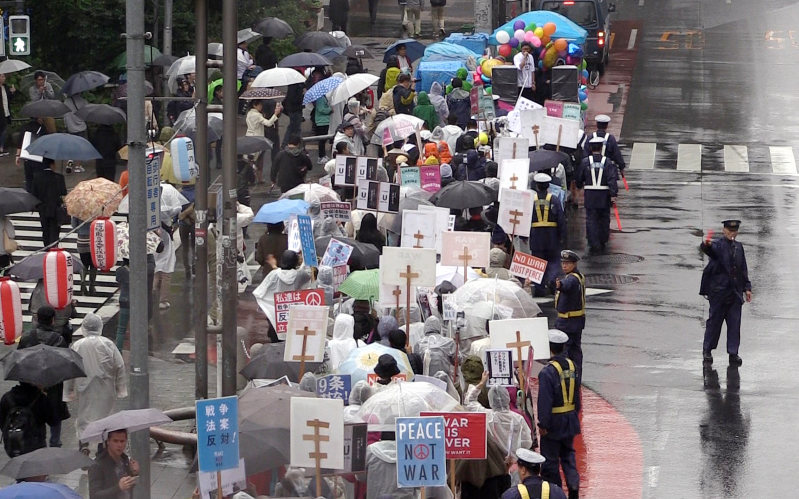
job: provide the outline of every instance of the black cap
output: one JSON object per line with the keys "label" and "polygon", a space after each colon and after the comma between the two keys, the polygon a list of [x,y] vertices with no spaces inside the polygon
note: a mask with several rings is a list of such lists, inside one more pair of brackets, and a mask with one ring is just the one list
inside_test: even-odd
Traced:
{"label": "black cap", "polygon": [[38,308],[36,315],[37,315],[37,322],[48,324],[51,323],[54,318],[55,314],[55,310],[52,306],[48,305],[43,305]]}
{"label": "black cap", "polygon": [[374,368],[374,372],[382,379],[389,379],[400,373],[396,360],[391,354],[382,354],[379,358],[377,363]]}
{"label": "black cap", "polygon": [[560,254],[561,258],[562,261],[573,262],[577,263],[580,259],[580,257],[576,253],[570,250],[562,250]]}
{"label": "black cap", "polygon": [[725,220],[722,222],[724,228],[737,231],[740,227],[741,221],[739,220],[729,219],[731,220]]}

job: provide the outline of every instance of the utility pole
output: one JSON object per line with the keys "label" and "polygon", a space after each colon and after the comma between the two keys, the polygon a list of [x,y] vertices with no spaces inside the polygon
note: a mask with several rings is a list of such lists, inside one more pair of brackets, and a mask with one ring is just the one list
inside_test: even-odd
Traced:
{"label": "utility pole", "polygon": [[491,33],[493,24],[492,21],[492,8],[493,8],[491,0],[474,0],[474,4],[475,20],[474,24],[475,28],[475,33]]}
{"label": "utility pole", "polygon": [[[166,55],[172,55],[172,38],[173,0],[164,0],[164,19],[163,42],[163,48],[162,53]],[[206,51],[207,49],[207,43],[206,45]]]}
{"label": "utility pole", "polygon": [[[130,360],[130,409],[149,408],[148,329],[148,320],[141,320],[148,317],[149,290],[147,276],[147,253],[146,248],[147,214],[145,155],[146,141],[144,112],[131,112],[128,117],[127,132],[129,179],[129,242],[130,264],[130,307],[131,311],[130,332],[131,355]],[[144,110],[144,37],[144,0],[126,0],[126,27],[128,110]],[[131,433],[131,455],[140,463],[139,484],[133,490],[133,499],[150,499],[150,450],[148,429]]]}
{"label": "utility pole", "polygon": [[237,6],[235,0],[223,0],[223,135],[222,139],[223,199],[223,217],[216,223],[221,224],[222,263],[221,268],[222,298],[222,392],[221,396],[236,395],[236,369],[237,297],[238,288],[236,279],[237,253],[237,233],[236,146],[238,101],[237,90]]}
{"label": "utility pole", "polygon": [[195,0],[195,15],[196,21],[195,32],[196,80],[197,96],[199,101],[196,107],[196,122],[197,126],[195,150],[195,158],[199,167],[199,174],[195,186],[195,261],[194,294],[195,368],[195,399],[208,399],[208,365],[207,306],[208,276],[208,242],[207,238],[208,222],[208,190],[209,172],[208,158],[207,93],[203,89],[207,89],[207,0]]}

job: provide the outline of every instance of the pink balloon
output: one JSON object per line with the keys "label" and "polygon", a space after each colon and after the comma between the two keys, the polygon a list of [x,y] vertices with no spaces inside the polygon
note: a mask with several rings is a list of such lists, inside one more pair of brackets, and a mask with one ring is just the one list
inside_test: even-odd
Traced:
{"label": "pink balloon", "polygon": [[478,65],[476,69],[476,72],[478,76],[482,74],[482,71],[481,66]]}
{"label": "pink balloon", "polygon": [[530,41],[532,45],[536,48],[538,48],[540,47],[542,42],[541,42],[540,38],[536,36],[533,34],[532,38]]}
{"label": "pink balloon", "polygon": [[529,31],[527,32],[525,32],[524,39],[528,42],[532,42],[532,40],[535,36],[533,32]]}

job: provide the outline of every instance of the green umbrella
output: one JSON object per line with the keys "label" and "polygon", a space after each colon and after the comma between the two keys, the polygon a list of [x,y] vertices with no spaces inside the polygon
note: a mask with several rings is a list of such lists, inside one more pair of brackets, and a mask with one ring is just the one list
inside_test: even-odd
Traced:
{"label": "green umbrella", "polygon": [[[209,104],[213,99],[214,90],[218,87],[222,86],[224,82],[222,78],[213,81],[209,84],[208,89],[208,100]],[[241,85],[241,81],[237,79],[237,90],[240,90]]]}
{"label": "green umbrella", "polygon": [[[146,65],[151,65],[153,60],[157,58],[162,55],[161,51],[157,48],[149,45],[144,45],[144,61]],[[115,57],[111,64],[112,68],[125,69],[126,67],[126,58],[127,54],[126,51]]]}
{"label": "green umbrella", "polygon": [[352,272],[342,283],[339,287],[339,291],[357,300],[369,300],[373,301],[378,299],[379,295],[379,269],[372,269]]}

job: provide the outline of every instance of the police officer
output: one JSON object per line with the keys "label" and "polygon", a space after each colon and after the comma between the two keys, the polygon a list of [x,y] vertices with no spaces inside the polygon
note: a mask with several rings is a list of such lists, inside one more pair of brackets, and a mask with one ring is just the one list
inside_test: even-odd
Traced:
{"label": "police officer", "polygon": [[540,476],[541,464],[545,462],[545,458],[539,454],[528,449],[520,448],[516,451],[517,462],[521,483],[516,486],[509,489],[502,494],[502,499],[566,499],[566,496],[562,489],[549,482],[543,480]]}
{"label": "police officer", "polygon": [[576,181],[579,188],[584,188],[584,204],[586,211],[586,233],[590,251],[595,252],[604,251],[609,239],[610,225],[610,208],[615,204],[618,191],[618,170],[614,162],[607,157],[602,155],[603,139],[599,138],[592,138],[589,142],[591,154],[583,159]]}
{"label": "police officer", "polygon": [[550,282],[558,271],[561,247],[566,235],[566,219],[560,201],[548,191],[551,180],[550,176],[544,173],[536,173],[534,179],[535,189],[533,193],[533,210],[529,244],[531,255],[548,261],[542,284],[536,284],[534,290],[535,296],[542,296],[546,294],[546,284]]}
{"label": "police officer", "polygon": [[[607,131],[611,118],[604,114],[596,115],[596,122],[597,130],[586,137],[586,142],[590,142],[591,139],[596,138],[602,139],[603,143],[601,154],[611,159],[617,165],[619,169],[623,171],[626,166],[624,159],[618,147],[615,137]],[[590,151],[589,145],[585,143],[584,148],[586,157]]]}
{"label": "police officer", "polygon": [[575,362],[578,372],[582,373],[582,359],[581,340],[582,332],[585,326],[585,279],[576,266],[580,258],[576,253],[570,250],[562,250],[560,256],[563,276],[550,283],[551,287],[555,289],[555,306],[557,313],[557,318],[554,326],[568,335],[568,342],[566,346],[566,355]]}
{"label": "police officer", "polygon": [[579,498],[579,475],[577,471],[573,438],[580,433],[580,424],[578,414],[581,405],[580,396],[580,379],[574,362],[565,356],[564,349],[569,337],[562,331],[554,329],[548,331],[551,356],[549,363],[539,372],[539,391],[537,404],[538,424],[541,437],[540,444],[540,452],[546,460],[542,465],[541,478],[561,487],[562,482],[559,469],[562,467],[569,493],[567,498],[575,499]]}
{"label": "police officer", "polygon": [[743,362],[739,355],[741,312],[744,299],[749,303],[752,298],[751,283],[748,277],[748,269],[743,247],[736,239],[741,222],[737,220],[724,220],[723,225],[723,237],[712,241],[708,238],[700,244],[700,250],[711,258],[704,271],[699,292],[709,300],[710,308],[703,343],[703,363],[712,364],[713,360],[711,352],[717,347],[721,331],[722,321],[727,323],[727,348],[730,366],[740,366]]}

